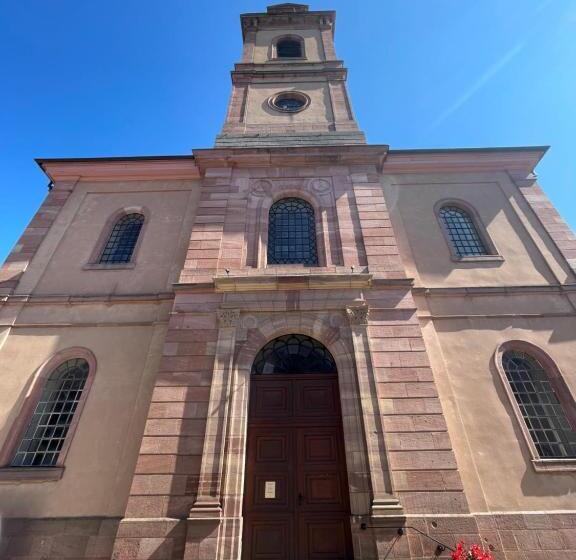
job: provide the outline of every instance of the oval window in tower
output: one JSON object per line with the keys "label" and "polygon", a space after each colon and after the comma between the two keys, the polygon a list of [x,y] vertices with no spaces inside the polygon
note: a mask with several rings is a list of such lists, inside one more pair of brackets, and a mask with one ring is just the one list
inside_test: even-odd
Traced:
{"label": "oval window in tower", "polygon": [[285,91],[270,97],[267,102],[272,109],[282,112],[293,113],[299,112],[307,108],[310,103],[310,98],[304,93],[296,91]]}

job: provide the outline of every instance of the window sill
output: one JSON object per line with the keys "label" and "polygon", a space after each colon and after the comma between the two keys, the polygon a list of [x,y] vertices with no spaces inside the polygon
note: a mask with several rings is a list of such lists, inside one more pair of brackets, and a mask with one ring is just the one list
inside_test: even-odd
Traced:
{"label": "window sill", "polygon": [[565,459],[533,459],[532,462],[534,469],[538,472],[571,472],[576,471],[576,458],[569,458]]}
{"label": "window sill", "polygon": [[21,483],[34,483],[56,481],[60,480],[62,478],[64,471],[64,467],[5,467],[0,469],[0,484]]}
{"label": "window sill", "polygon": [[452,261],[461,263],[476,262],[503,262],[504,258],[500,255],[482,255],[480,256],[467,256],[461,257],[453,256],[451,259]]}
{"label": "window sill", "polygon": [[132,269],[136,267],[136,263],[132,262],[130,263],[93,263],[85,264],[82,268],[82,270],[119,270]]}
{"label": "window sill", "polygon": [[276,62],[278,63],[287,62],[301,61],[305,61],[309,60],[305,57],[278,57],[276,58],[272,58],[268,59],[268,62]]}

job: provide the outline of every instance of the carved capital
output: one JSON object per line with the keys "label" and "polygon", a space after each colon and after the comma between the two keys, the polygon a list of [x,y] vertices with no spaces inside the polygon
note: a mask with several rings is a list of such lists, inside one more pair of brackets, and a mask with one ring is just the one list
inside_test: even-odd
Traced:
{"label": "carved capital", "polygon": [[354,326],[359,325],[367,325],[368,321],[369,311],[369,307],[365,304],[361,305],[347,306],[346,311],[350,325]]}
{"label": "carved capital", "polygon": [[221,308],[217,310],[218,323],[221,328],[227,328],[236,327],[239,323],[240,313],[240,309],[223,309]]}

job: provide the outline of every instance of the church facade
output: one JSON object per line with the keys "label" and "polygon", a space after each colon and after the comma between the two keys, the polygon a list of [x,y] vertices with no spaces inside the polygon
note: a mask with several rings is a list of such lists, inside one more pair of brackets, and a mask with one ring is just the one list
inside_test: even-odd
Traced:
{"label": "church facade", "polygon": [[241,16],[244,49],[232,73],[232,92],[223,129],[212,147],[184,156],[37,160],[50,181],[49,194],[0,270],[0,557],[8,559],[316,560],[445,558],[458,541],[481,544],[498,559],[525,560],[576,556],[576,238],[540,189],[534,169],[547,150],[543,147],[428,150],[399,150],[367,143],[353,115],[344,66],[334,49],[335,14],[298,4],[281,4]]}

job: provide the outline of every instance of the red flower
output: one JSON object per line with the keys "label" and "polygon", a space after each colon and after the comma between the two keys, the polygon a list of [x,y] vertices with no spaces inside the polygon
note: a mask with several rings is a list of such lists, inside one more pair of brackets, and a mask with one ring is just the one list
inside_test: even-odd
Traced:
{"label": "red flower", "polygon": [[451,554],[451,560],[494,560],[494,558],[490,552],[483,550],[483,548],[476,544],[472,545],[469,549],[466,549],[462,541],[457,544],[456,550]]}

